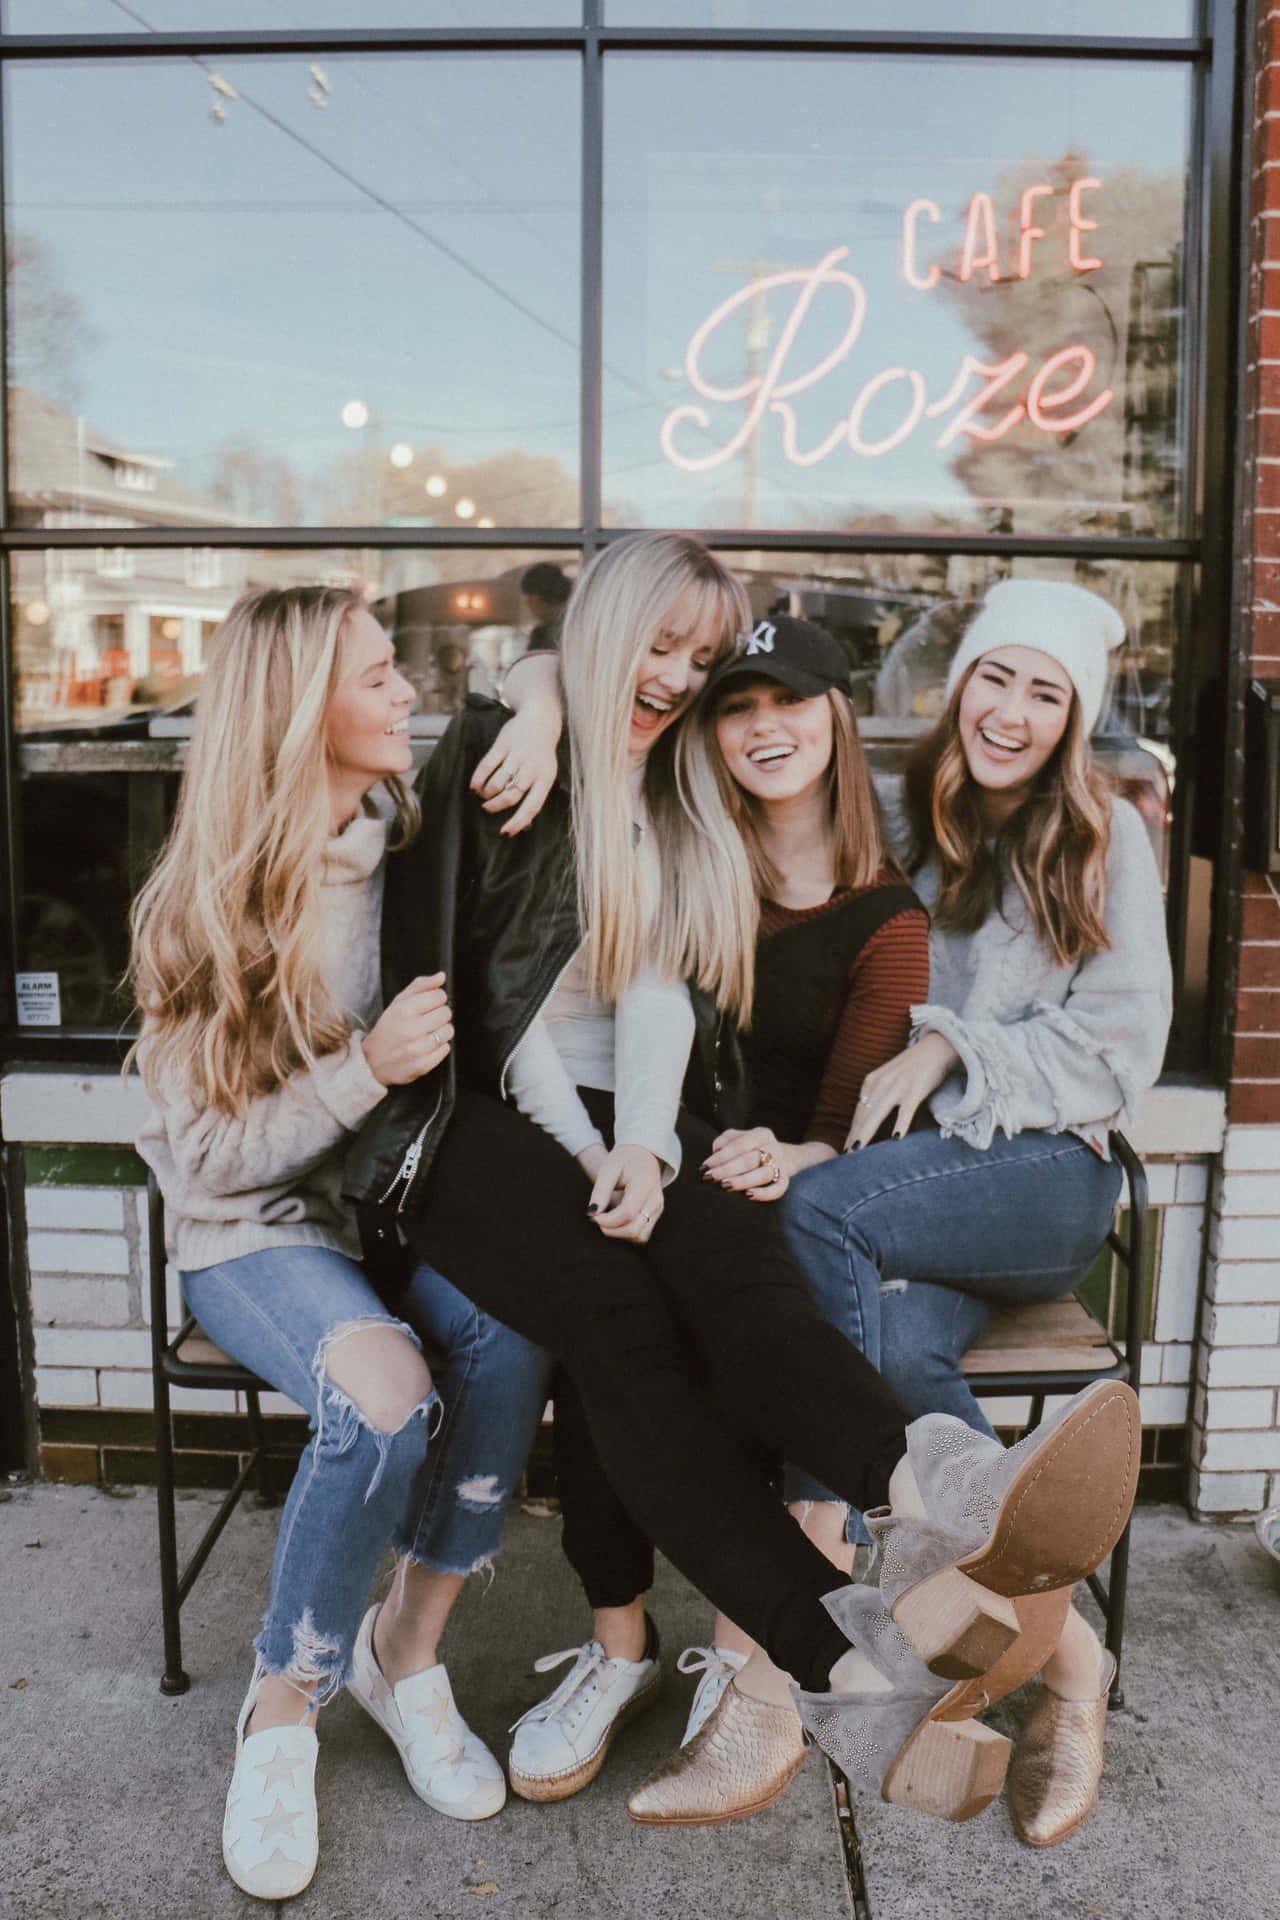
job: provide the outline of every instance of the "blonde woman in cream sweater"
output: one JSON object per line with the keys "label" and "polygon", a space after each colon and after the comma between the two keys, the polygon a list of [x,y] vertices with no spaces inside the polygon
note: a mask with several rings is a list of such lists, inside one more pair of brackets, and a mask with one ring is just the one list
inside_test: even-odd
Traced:
{"label": "blonde woman in cream sweater", "polygon": [[[253,1676],[240,1714],[223,1830],[225,1867],[240,1888],[265,1900],[296,1895],[313,1877],[318,1849],[314,1782],[317,1710],[344,1684],[398,1746],[412,1789],[435,1810],[465,1820],[496,1814],[506,1796],[502,1769],[460,1716],[438,1653],[439,1637],[468,1571],[491,1561],[506,1500],[545,1398],[545,1361],[536,1348],[478,1310],[425,1263],[415,1267],[395,1318],[364,1274],[353,1218],[342,1197],[342,1161],[353,1132],[398,1088],[436,1072],[451,1051],[452,1023],[443,975],[415,978],[383,1010],[378,952],[386,843],[411,837],[417,813],[400,779],[412,765],[407,728],[412,689],[397,671],[390,641],[354,593],[310,586],[243,596],[219,629],[201,691],[188,769],[170,842],[135,907],[133,976],[143,1022],[137,1057],[155,1111],[138,1144],[164,1192],[170,1245],[190,1308],[217,1343],[308,1411],[313,1429],[284,1508]],[[389,1599],[366,1610],[369,1587],[388,1543],[399,1558]],[[446,1356],[434,1380],[421,1337]]]}

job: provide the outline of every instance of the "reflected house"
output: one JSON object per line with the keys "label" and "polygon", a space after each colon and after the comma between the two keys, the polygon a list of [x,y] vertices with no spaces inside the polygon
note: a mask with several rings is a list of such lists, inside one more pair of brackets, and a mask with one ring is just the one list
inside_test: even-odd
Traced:
{"label": "reflected house", "polygon": [[16,718],[19,728],[71,723],[91,725],[134,705],[162,704],[202,671],[205,641],[247,580],[246,555],[203,546],[142,550],[112,543],[112,530],[167,526],[208,527],[229,525],[234,516],[208,496],[196,493],[175,478],[172,462],[101,435],[87,422],[27,389],[15,388],[8,398],[13,470],[11,522],[22,529],[100,529],[100,546],[17,556],[15,562]]}

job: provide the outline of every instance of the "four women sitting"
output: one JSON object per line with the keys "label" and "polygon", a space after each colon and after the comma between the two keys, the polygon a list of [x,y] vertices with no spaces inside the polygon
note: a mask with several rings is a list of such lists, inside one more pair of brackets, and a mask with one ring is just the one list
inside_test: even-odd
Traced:
{"label": "four women sitting", "polygon": [[[566,1540],[596,1617],[565,1678],[517,1730],[510,1779],[528,1798],[562,1798],[595,1775],[617,1725],[653,1697],[658,1643],[642,1604],[655,1543],[721,1612],[685,1748],[631,1802],[640,1820],[731,1819],[775,1798],[800,1763],[801,1723],[841,1766],[890,1800],[963,1820],[1001,1791],[1011,1749],[977,1714],[1042,1667],[1048,1691],[1010,1781],[1023,1836],[1044,1845],[1090,1810],[1109,1672],[1068,1596],[1122,1532],[1137,1481],[1137,1401],[1119,1382],[1091,1389],[1008,1452],[954,1386],[989,1301],[1067,1292],[1104,1240],[1119,1185],[1105,1139],[1158,1070],[1169,1006],[1158,884],[1139,821],[1104,791],[1087,757],[1116,616],[1092,594],[1028,581],[995,588],[956,657],[948,713],[883,828],[844,692],[838,647],[803,621],[751,623],[740,585],[696,540],[656,533],[617,541],[583,572],[560,641],[566,740],[541,688],[506,733],[507,710],[469,700],[424,769],[417,837],[382,865],[389,818],[409,841],[407,694],[383,634],[356,599],[316,588],[245,597],[224,624],[207,674],[173,839],[138,905],[135,972],[154,1121],[140,1145],[159,1176],[188,1301],[218,1343],[311,1410],[315,1431],[288,1498],[227,1803],[223,1858],[239,1886],[268,1899],[300,1891],[315,1869],[315,1710],[344,1681],[399,1746],[412,1787],[437,1810],[477,1819],[502,1805],[502,1772],[458,1715],[436,1643],[466,1571],[488,1560],[555,1361]],[[876,1581],[850,1584],[847,1514],[866,1513],[881,1550]],[[400,1271],[375,1292],[357,1257],[357,1230]],[[389,1599],[364,1611],[385,1544],[400,1555]],[[774,1488],[785,1460],[793,1519]]]}

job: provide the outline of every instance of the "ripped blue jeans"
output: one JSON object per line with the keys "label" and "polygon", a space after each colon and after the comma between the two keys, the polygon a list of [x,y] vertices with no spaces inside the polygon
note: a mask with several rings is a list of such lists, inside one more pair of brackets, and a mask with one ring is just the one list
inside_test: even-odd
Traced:
{"label": "ripped blue jeans", "polygon": [[[419,1265],[404,1298],[405,1321],[387,1310],[356,1263],[328,1247],[295,1245],[261,1251],[181,1275],[189,1309],[215,1342],[307,1412],[313,1432],[286,1499],[274,1557],[270,1601],[255,1648],[268,1672],[317,1683],[317,1700],[328,1698],[345,1681],[367,1593],[386,1545],[437,1571],[464,1573],[489,1564],[498,1547],[505,1504],[525,1461],[546,1398],[549,1363],[541,1350],[479,1310],[428,1265]],[[328,1352],[349,1332],[368,1326],[394,1326],[431,1350],[432,1390],[394,1432],[380,1432],[324,1371]]]}

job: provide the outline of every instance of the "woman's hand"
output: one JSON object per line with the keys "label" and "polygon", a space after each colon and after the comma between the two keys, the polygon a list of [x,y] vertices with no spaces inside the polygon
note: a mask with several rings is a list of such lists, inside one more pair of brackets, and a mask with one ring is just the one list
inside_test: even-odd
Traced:
{"label": "woman's hand", "polygon": [[441,1064],[449,1052],[453,1036],[452,1013],[444,987],[444,972],[416,978],[390,1003],[370,1032],[363,1037],[363,1053],[373,1075],[384,1086],[408,1084]]}
{"label": "woman's hand", "polygon": [[865,1077],[845,1145],[847,1150],[869,1144],[889,1117],[896,1113],[892,1137],[901,1139],[909,1129],[920,1105],[963,1062],[955,1047],[941,1034],[932,1030]]}
{"label": "woman's hand", "polygon": [[490,750],[479,762],[470,781],[471,790],[482,796],[484,810],[493,814],[515,810],[499,832],[510,837],[528,828],[541,809],[557,776],[557,747],[563,724],[554,657],[546,656],[551,663],[551,687],[535,682],[515,701],[516,711],[500,732]]}
{"label": "woman's hand", "polygon": [[796,1150],[781,1141],[766,1126],[742,1130],[729,1129],[715,1138],[712,1152],[702,1164],[702,1174],[729,1190],[745,1192],[752,1200],[777,1200],[786,1192],[790,1177],[799,1168],[795,1161]]}
{"label": "woman's hand", "polygon": [[632,1143],[615,1146],[602,1160],[594,1177],[588,1208],[598,1229],[607,1237],[645,1244],[663,1210],[662,1165],[650,1150]]}

